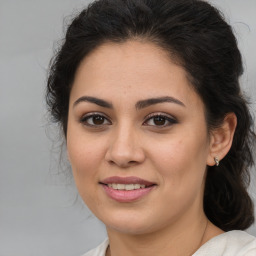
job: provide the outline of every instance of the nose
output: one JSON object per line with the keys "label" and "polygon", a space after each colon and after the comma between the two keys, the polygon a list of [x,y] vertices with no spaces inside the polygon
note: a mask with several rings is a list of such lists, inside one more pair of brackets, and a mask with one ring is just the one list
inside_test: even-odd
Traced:
{"label": "nose", "polygon": [[139,136],[134,129],[126,127],[121,128],[115,130],[112,135],[110,139],[107,151],[105,157],[106,161],[107,161],[111,164],[117,165],[117,166],[122,168],[126,168],[142,163],[145,159],[145,154]]}

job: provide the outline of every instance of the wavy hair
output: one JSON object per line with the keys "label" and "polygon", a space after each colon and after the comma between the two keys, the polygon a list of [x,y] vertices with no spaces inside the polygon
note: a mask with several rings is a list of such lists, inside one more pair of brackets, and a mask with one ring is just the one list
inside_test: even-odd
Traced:
{"label": "wavy hair", "polygon": [[221,125],[226,115],[231,112],[235,113],[238,122],[231,149],[219,166],[208,167],[204,195],[204,211],[210,221],[225,231],[237,229],[243,230],[249,227],[254,221],[253,203],[247,191],[250,178],[249,169],[254,163],[253,149],[255,148],[255,133],[253,129],[253,123],[246,100],[242,94],[239,83],[239,78],[243,72],[242,62],[236,39],[230,26],[219,11],[208,3],[200,0],[99,0],[92,3],[73,19],[67,30],[63,45],[51,62],[48,79],[46,97],[47,104],[54,121],[60,124],[66,137],[70,92],[76,71],[81,61],[95,49],[106,42],[120,43],[129,40],[141,40],[154,43],[169,53],[171,60],[176,62],[185,69],[193,87],[204,103],[205,107],[207,127],[209,131]]}

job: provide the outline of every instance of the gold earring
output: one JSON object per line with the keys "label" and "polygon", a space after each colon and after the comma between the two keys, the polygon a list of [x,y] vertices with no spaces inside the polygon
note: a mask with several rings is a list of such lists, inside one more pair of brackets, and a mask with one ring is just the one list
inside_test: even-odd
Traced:
{"label": "gold earring", "polygon": [[219,166],[219,160],[217,156],[215,157],[214,158],[214,159],[216,166]]}

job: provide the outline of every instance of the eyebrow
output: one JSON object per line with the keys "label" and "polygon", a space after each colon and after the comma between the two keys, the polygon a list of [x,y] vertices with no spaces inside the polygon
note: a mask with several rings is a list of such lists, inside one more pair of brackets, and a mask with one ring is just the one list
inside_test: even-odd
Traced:
{"label": "eyebrow", "polygon": [[88,96],[84,96],[79,98],[74,102],[73,107],[74,107],[80,103],[83,102],[88,102],[93,103],[102,107],[107,108],[111,108],[112,110],[113,106],[111,103],[110,103],[104,100],[97,98]]}
{"label": "eyebrow", "polygon": [[185,107],[185,104],[179,100],[173,97],[168,96],[164,96],[164,97],[153,98],[142,100],[137,102],[135,106],[137,110],[148,107],[155,104],[170,102],[168,103],[174,103],[179,105]]}
{"label": "eyebrow", "polygon": [[[148,107],[152,105],[169,102],[170,103],[174,103],[179,105],[185,107],[185,104],[179,100],[173,97],[167,96],[163,96],[165,97],[152,98],[139,101],[135,104],[135,108],[138,110]],[[83,102],[88,102],[101,106],[101,107],[113,109],[113,107],[112,103],[106,101],[101,99],[89,96],[83,96],[79,98],[74,102],[73,107],[74,107],[80,103]]]}

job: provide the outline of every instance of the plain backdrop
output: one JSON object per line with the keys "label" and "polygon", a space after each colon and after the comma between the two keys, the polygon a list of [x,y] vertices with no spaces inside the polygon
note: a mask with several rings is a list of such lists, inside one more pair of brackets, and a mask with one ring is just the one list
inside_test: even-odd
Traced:
{"label": "plain backdrop", "polygon": [[[0,256],[41,256],[78,256],[95,246],[104,239],[106,235],[104,225],[95,218],[83,204],[78,196],[68,169],[65,164],[59,163],[60,146],[59,139],[54,126],[48,124],[45,107],[44,98],[48,63],[64,34],[65,26],[89,1],[75,0],[0,0]],[[255,114],[256,104],[256,55],[255,51],[256,39],[256,0],[212,0],[211,2],[222,10],[231,24],[234,28],[244,60],[245,68],[245,73],[241,80],[244,91],[251,96],[252,108]],[[250,192],[256,201],[255,178],[253,179]],[[252,226],[247,232],[256,235],[256,227]],[[65,160],[65,150],[62,155]]]}

